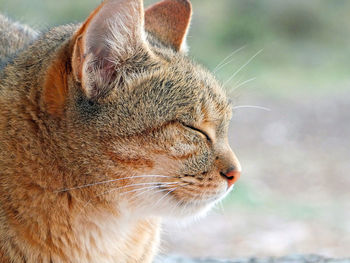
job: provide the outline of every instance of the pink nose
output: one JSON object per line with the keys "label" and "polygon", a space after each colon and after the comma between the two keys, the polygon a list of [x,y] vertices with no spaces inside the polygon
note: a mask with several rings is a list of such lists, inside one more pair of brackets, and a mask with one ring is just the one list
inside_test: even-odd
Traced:
{"label": "pink nose", "polygon": [[242,173],[234,168],[230,168],[226,173],[222,172],[220,172],[220,175],[227,180],[228,185],[228,189],[229,188],[240,178],[241,174]]}

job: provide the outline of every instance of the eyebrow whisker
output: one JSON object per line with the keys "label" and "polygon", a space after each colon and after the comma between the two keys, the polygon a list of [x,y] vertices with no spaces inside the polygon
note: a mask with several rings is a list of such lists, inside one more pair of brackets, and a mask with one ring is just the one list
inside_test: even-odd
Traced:
{"label": "eyebrow whisker", "polygon": [[253,78],[251,78],[238,84],[234,88],[230,89],[229,88],[230,93],[231,93],[238,89],[246,84],[255,80],[257,78],[255,77]]}
{"label": "eyebrow whisker", "polygon": [[[213,69],[213,73],[215,73],[225,66],[233,61],[233,58],[232,57],[237,53],[245,48],[246,47],[245,45],[237,49],[232,52],[224,59]],[[228,60],[230,61],[227,61]]]}
{"label": "eyebrow whisker", "polygon": [[242,70],[257,56],[264,50],[262,49],[261,49],[256,53],[245,63],[235,72],[223,83],[223,87],[225,87],[238,73]]}

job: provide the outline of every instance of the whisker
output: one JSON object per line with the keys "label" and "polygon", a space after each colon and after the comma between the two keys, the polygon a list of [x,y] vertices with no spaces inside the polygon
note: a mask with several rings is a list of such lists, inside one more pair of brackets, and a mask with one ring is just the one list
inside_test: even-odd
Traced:
{"label": "whisker", "polygon": [[238,73],[242,70],[257,56],[264,50],[262,49],[260,50],[256,53],[244,64],[233,74],[232,74],[230,78],[229,78],[224,82],[223,87],[225,87]]}
{"label": "whisker", "polygon": [[180,199],[177,203],[176,201],[176,203],[171,210],[171,214],[175,209],[180,208],[182,207],[179,206],[181,202],[182,204],[183,200]]}
{"label": "whisker", "polygon": [[[157,186],[153,186],[155,187],[150,187],[147,189],[138,193],[135,195],[134,194],[131,200],[132,200],[132,201],[138,197],[139,196],[152,190],[155,189],[160,188]],[[162,190],[158,190],[160,191],[164,191],[167,189],[160,189]],[[157,190],[156,192],[158,192]],[[128,201],[130,201],[129,199]]]}
{"label": "whisker", "polygon": [[164,196],[163,194],[162,198],[158,199],[159,200],[155,203],[154,207],[156,207],[161,200],[162,200],[167,196],[178,188],[179,187],[175,187],[177,188],[169,189],[169,193],[168,191]]}
{"label": "whisker", "polygon": [[232,89],[229,90],[231,93],[238,89],[246,84],[255,80],[256,79],[255,77],[250,79],[249,79],[240,83]]}
{"label": "whisker", "polygon": [[171,193],[175,191],[175,190],[189,185],[189,183],[187,183],[181,182],[185,184],[183,185],[181,185],[174,188],[166,189],[162,189],[158,191],[156,191],[150,194],[155,194],[159,192],[162,192],[168,190],[168,192],[161,198],[152,206],[152,209],[155,208],[158,203]]}
{"label": "whisker", "polygon": [[160,204],[161,199],[162,200],[167,196],[179,188],[181,188],[189,185],[189,183],[184,183],[186,184],[182,185],[176,187],[172,189],[168,189],[171,190],[167,193],[161,198],[157,201],[153,207],[156,207],[159,202]]}
{"label": "whisker", "polygon": [[135,178],[141,178],[158,177],[169,177],[171,176],[159,175],[141,175],[139,176],[133,176],[120,178],[103,181],[98,182],[75,187],[58,190],[57,190],[53,192],[58,193],[73,190],[80,189],[92,186],[108,183],[114,182],[122,180],[130,179]]}
{"label": "whisker", "polygon": [[[137,192],[137,191],[147,189],[147,191],[157,188],[161,187],[158,185],[155,186],[151,186],[139,188],[131,190],[124,192],[123,192],[119,195],[124,195],[128,193]],[[179,184],[179,182],[175,182],[172,184]],[[136,195],[137,196],[139,193]]]}
{"label": "whisker", "polygon": [[233,110],[245,108],[250,108],[263,110],[267,111],[271,111],[272,110],[266,107],[253,105],[239,105],[241,106],[236,106],[231,109]]}
{"label": "whisker", "polygon": [[239,84],[242,80],[243,76],[241,76],[237,78],[237,80],[233,86],[235,86]]}
{"label": "whisker", "polygon": [[139,183],[127,185],[119,187],[114,188],[98,195],[95,197],[101,196],[108,193],[118,190],[123,189],[130,187],[136,186],[151,185],[155,185],[162,186],[166,185],[173,184],[173,182],[146,182],[144,183]]}
{"label": "whisker", "polygon": [[[104,192],[95,196],[95,198],[101,196],[118,190],[123,189],[134,186],[153,185],[158,185],[158,187],[168,185],[173,184],[173,182],[148,182],[144,183],[140,183],[128,185],[123,186],[114,188]],[[93,200],[91,199],[89,200],[88,200],[84,206],[84,208]]]}
{"label": "whisker", "polygon": [[[138,194],[133,196],[131,200],[132,201],[134,201],[137,197],[150,191],[154,189],[155,188],[150,188],[152,189],[148,189],[139,193]],[[159,189],[161,190],[151,192],[150,194],[152,195],[160,192],[168,191],[170,189]],[[174,188],[169,188],[172,189]],[[128,201],[130,201],[129,199]]]}
{"label": "whisker", "polygon": [[[245,45],[237,49],[232,52],[224,59],[213,69],[213,73],[215,73],[225,66],[233,61],[232,57],[237,53],[246,47]],[[230,60],[227,62],[226,62],[229,58]]]}

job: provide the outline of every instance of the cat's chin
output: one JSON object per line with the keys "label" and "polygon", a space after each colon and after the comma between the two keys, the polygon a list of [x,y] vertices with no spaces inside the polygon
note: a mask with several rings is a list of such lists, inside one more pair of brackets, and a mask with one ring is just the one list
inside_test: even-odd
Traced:
{"label": "cat's chin", "polygon": [[196,204],[190,205],[184,209],[180,210],[175,216],[177,219],[180,218],[184,220],[186,222],[201,218],[207,215],[210,210],[214,207],[217,202],[218,201],[216,201],[205,204],[200,204],[202,205]]}
{"label": "cat's chin", "polygon": [[171,220],[181,220],[181,222],[187,223],[192,221],[203,217],[206,216],[215,204],[217,202],[212,202],[205,205],[189,205],[184,208],[179,207],[168,209],[161,209],[156,212],[157,215],[163,218],[165,218]]}
{"label": "cat's chin", "polygon": [[232,188],[218,196],[213,196],[212,198],[204,200],[196,200],[184,201],[184,200],[180,202],[176,199],[172,200],[168,200],[168,202],[164,202],[164,206],[161,207],[158,211],[162,217],[171,218],[178,220],[179,218],[185,222],[192,221],[203,217],[207,215],[209,211],[229,193]]}
{"label": "cat's chin", "polygon": [[[178,220],[180,219],[186,222],[203,217],[219,202],[233,189],[233,185],[227,190],[227,186],[223,185],[218,191],[215,195],[209,196],[205,198],[198,196],[198,199],[194,198],[188,198],[184,195],[178,194],[180,193],[170,192],[165,195],[158,193],[155,195],[150,194],[151,199],[146,196],[143,198],[137,199],[137,201],[132,203],[133,210],[138,211],[137,213],[144,216],[147,215],[157,216],[170,219],[172,218]],[[136,199],[131,198],[131,200],[136,200]]]}

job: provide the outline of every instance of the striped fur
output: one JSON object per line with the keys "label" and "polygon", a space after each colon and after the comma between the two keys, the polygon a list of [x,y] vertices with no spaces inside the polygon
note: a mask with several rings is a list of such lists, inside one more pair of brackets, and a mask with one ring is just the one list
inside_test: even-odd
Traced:
{"label": "striped fur", "polygon": [[[104,262],[151,262],[159,243],[160,219],[166,217],[190,217],[204,213],[231,190],[222,174],[231,169],[241,170],[239,164],[227,142],[228,125],[231,115],[231,108],[220,85],[208,71],[191,60],[174,46],[164,43],[164,36],[156,35],[160,32],[143,27],[144,14],[142,0],[107,0],[91,14],[83,24],[60,26],[38,36],[28,28],[9,23],[6,18],[0,17],[1,42],[0,55],[2,61],[7,61],[0,75],[0,262],[29,263],[63,262],[67,263]],[[171,5],[162,5],[165,9],[183,1],[174,0]],[[185,35],[181,30],[173,31]]]}

